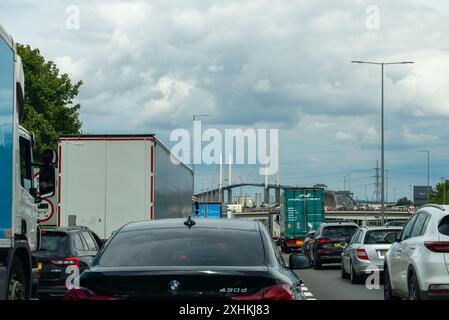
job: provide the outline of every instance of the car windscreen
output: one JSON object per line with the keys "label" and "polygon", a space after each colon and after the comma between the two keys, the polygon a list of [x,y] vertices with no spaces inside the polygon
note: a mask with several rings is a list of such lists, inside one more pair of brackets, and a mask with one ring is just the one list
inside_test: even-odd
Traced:
{"label": "car windscreen", "polygon": [[323,237],[336,238],[352,237],[353,233],[354,234],[358,227],[356,226],[328,226],[323,229],[322,235]]}
{"label": "car windscreen", "polygon": [[259,232],[228,229],[196,228],[168,228],[160,229],[121,231],[115,236],[105,250],[100,259],[98,265],[106,267],[141,267],[146,266],[150,267],[167,266],[259,266],[264,264],[264,249]]}
{"label": "car windscreen", "polygon": [[401,230],[371,230],[373,231],[368,231],[365,236],[365,239],[364,244],[387,244],[389,243],[385,241],[385,236],[390,233],[396,233],[398,236],[401,232]]}
{"label": "car windscreen", "polygon": [[68,237],[67,233],[61,232],[47,232],[43,231],[41,234],[41,243],[40,250],[44,251],[48,251],[63,252],[67,249],[67,241]]}

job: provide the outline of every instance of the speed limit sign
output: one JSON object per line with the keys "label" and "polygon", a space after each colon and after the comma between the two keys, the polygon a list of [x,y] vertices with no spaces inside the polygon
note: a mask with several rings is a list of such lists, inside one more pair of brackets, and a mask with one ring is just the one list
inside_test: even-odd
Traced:
{"label": "speed limit sign", "polygon": [[412,214],[416,212],[416,207],[414,206],[408,206],[407,211],[409,214]]}

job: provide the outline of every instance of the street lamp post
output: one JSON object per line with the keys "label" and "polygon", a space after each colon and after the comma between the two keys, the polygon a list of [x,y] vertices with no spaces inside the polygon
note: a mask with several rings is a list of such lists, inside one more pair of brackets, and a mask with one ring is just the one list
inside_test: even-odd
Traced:
{"label": "street lamp post", "polygon": [[384,144],[384,65],[403,64],[410,64],[415,63],[411,61],[395,62],[382,62],[360,61],[350,61],[353,63],[378,65],[382,66],[381,67],[381,222],[383,226],[385,219],[385,173]]}
{"label": "street lamp post", "polygon": [[427,153],[427,188],[426,192],[427,198],[427,203],[429,203],[430,197],[430,151],[428,150],[419,150],[419,152]]}
{"label": "street lamp post", "polygon": [[193,143],[192,144],[192,148],[193,148],[191,152],[192,158],[192,162],[193,182],[193,192],[195,195],[195,122],[197,118],[206,117],[212,116],[209,114],[198,114],[192,116],[192,135],[193,135],[192,139]]}

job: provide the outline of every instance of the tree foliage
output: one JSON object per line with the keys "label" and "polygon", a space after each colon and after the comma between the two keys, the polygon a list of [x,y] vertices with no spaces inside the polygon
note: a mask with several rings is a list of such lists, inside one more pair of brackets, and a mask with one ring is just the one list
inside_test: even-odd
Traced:
{"label": "tree foliage", "polygon": [[408,206],[412,204],[412,201],[407,198],[408,197],[404,197],[399,199],[398,199],[396,203],[396,206]]}
{"label": "tree foliage", "polygon": [[445,181],[440,183],[436,185],[436,187],[432,189],[430,196],[430,203],[437,204],[444,204],[444,200],[446,204],[449,203],[449,180],[445,180]]}
{"label": "tree foliage", "polygon": [[40,154],[45,149],[50,148],[55,149],[57,145],[57,139],[62,134],[79,134],[82,124],[79,119],[79,114],[80,104],[73,104],[73,100],[78,94],[82,81],[72,84],[71,80],[67,74],[60,74],[59,70],[54,62],[45,60],[38,49],[33,49],[29,46],[19,45],[17,47],[18,53],[22,60],[25,74],[25,96],[24,119],[22,125],[28,130],[34,132],[36,139],[36,154]]}

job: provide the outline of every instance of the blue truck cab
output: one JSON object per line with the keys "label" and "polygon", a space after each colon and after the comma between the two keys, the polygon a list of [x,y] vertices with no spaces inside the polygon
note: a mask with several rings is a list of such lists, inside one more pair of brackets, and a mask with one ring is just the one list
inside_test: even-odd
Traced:
{"label": "blue truck cab", "polygon": [[11,299],[29,299],[37,289],[37,277],[38,273],[37,262],[33,260],[32,252],[38,249],[40,236],[37,221],[37,204],[43,199],[54,194],[54,184],[55,178],[50,169],[54,164],[56,154],[49,149],[44,152],[44,160],[40,169],[44,171],[41,190],[33,185],[33,157],[34,135],[19,125],[24,113],[24,74],[21,59],[17,54],[15,45],[12,39],[0,25],[0,171],[0,300]]}

